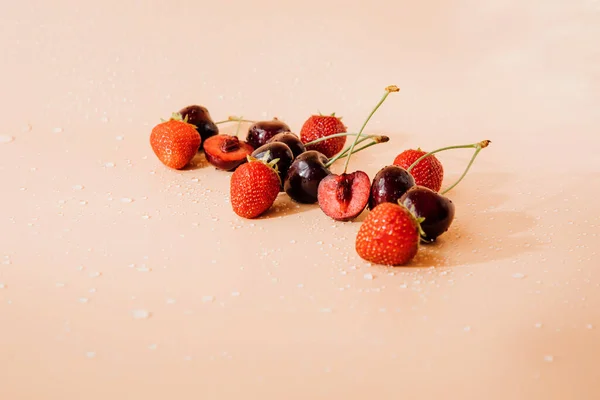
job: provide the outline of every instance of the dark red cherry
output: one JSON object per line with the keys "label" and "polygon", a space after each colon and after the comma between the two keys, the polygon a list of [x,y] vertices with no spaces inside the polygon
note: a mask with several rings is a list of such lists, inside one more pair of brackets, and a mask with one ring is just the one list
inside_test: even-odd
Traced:
{"label": "dark red cherry", "polygon": [[282,121],[276,118],[269,121],[258,121],[251,125],[248,132],[246,140],[249,144],[255,148],[255,149],[267,143],[267,141],[277,134],[279,133],[291,131],[290,127]]}
{"label": "dark red cherry", "polygon": [[286,144],[291,150],[294,156],[294,158],[306,151],[306,149],[304,145],[297,135],[291,132],[283,132],[277,134],[268,140],[267,143],[276,142],[281,142]]}
{"label": "dark red cherry", "polygon": [[321,181],[318,188],[318,203],[323,212],[334,220],[343,221],[348,221],[357,217],[365,208],[369,199],[370,189],[370,180],[367,174],[361,171],[357,171],[352,173],[330,174]]}
{"label": "dark red cherry", "polygon": [[454,218],[455,212],[455,207],[452,201],[446,197],[428,188],[421,186],[414,186],[407,191],[400,199],[400,203],[406,207],[418,218],[424,219],[421,223],[421,227],[423,231],[422,240],[426,242],[433,242],[441,235],[448,230]]}
{"label": "dark red cherry", "polygon": [[294,160],[293,154],[290,148],[283,142],[270,142],[256,149],[252,154],[252,156],[258,159],[263,159],[268,152],[269,156],[264,159],[268,162],[276,159],[280,160],[276,164],[278,172],[280,176],[283,189],[283,182],[287,175],[288,170]]}
{"label": "dark red cherry", "polygon": [[247,161],[247,156],[251,154],[254,149],[248,144],[240,140],[235,136],[222,134],[209,137],[204,144],[204,150],[207,161],[218,169],[229,171],[233,170],[243,163]]}
{"label": "dark red cherry", "polygon": [[369,203],[369,209],[372,209],[379,204],[385,202],[397,203],[401,196],[408,190],[415,185],[415,181],[412,175],[403,168],[394,165],[390,165],[383,168],[376,174],[371,185]]}
{"label": "dark red cherry", "polygon": [[289,168],[284,185],[285,191],[295,202],[312,204],[318,201],[318,191],[319,183],[327,176],[331,174],[329,168],[325,165],[329,161],[327,157],[321,153],[313,150],[304,152],[297,157]]}
{"label": "dark red cherry", "polygon": [[198,105],[190,105],[180,110],[179,112],[183,118],[187,117],[187,122],[195,126],[201,137],[201,143],[200,148],[202,148],[204,141],[210,137],[217,135],[219,132],[218,126],[213,121],[206,107]]}

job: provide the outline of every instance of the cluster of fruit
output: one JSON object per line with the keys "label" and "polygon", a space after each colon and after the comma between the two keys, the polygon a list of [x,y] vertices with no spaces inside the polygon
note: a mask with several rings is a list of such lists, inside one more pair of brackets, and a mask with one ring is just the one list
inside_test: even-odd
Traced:
{"label": "cluster of fruit", "polygon": [[[362,134],[364,129],[372,116],[390,94],[400,90],[395,86],[389,86],[381,99],[366,119],[358,133],[349,133],[339,117],[334,115],[313,115],[304,123],[298,137],[281,119],[254,122],[235,117],[214,123],[206,107],[194,105],[184,108],[153,128],[150,137],[150,144],[155,154],[164,165],[174,169],[183,169],[199,151],[203,150],[208,162],[220,170],[233,171],[230,181],[230,200],[233,211],[243,218],[256,218],[269,209],[283,190],[295,202],[310,204],[317,203],[326,215],[337,221],[349,221],[361,214],[366,207],[370,210],[357,234],[355,248],[360,257],[372,263],[395,266],[407,264],[415,257],[421,242],[431,243],[448,230],[454,218],[455,206],[444,194],[458,184],[465,176],[478,153],[489,144],[488,140],[472,144],[446,147],[430,152],[412,148],[401,152],[390,165],[383,167],[372,180],[364,171],[347,172],[351,155],[376,144],[389,141],[387,136]],[[475,152],[463,174],[452,186],[441,192],[444,170],[434,153],[457,148],[474,148]],[[252,123],[244,140],[240,140],[238,135],[220,134],[217,125],[228,122],[242,122]],[[342,174],[331,173],[330,166],[341,158],[347,158]],[[352,144],[344,148],[348,136],[354,136]]]}

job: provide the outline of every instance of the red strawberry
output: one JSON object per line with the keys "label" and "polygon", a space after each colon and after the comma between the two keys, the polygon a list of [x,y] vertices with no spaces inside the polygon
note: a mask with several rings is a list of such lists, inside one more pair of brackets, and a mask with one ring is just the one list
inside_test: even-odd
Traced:
{"label": "red strawberry", "polygon": [[152,129],[150,137],[150,144],[155,154],[162,163],[168,167],[175,169],[181,169],[187,165],[196,154],[200,145],[201,139],[200,135],[194,125],[187,123],[187,120],[182,120],[181,114],[174,113],[170,119],[157,125]]}
{"label": "red strawberry", "polygon": [[[300,132],[300,139],[305,144],[317,139],[328,136],[340,133],[344,133],[347,129],[340,119],[334,115],[329,116],[317,115],[312,115],[303,125]],[[346,136],[326,140],[309,146],[305,149],[318,151],[330,158],[340,152],[343,148],[346,142]]]}
{"label": "red strawberry", "polygon": [[[416,185],[423,186],[428,188],[437,192],[441,189],[444,173],[443,166],[439,160],[434,155],[430,155],[419,162],[410,172],[414,178]],[[404,151],[397,156],[392,164],[408,169],[418,158],[428,153],[420,150],[409,149]]]}
{"label": "red strawberry", "polygon": [[246,218],[256,218],[270,208],[276,199],[280,191],[281,181],[277,171],[273,166],[278,162],[278,158],[267,163],[266,160],[269,155],[268,152],[264,159],[257,159],[249,156],[248,161],[237,168],[232,175],[230,182],[230,199],[233,210],[237,215]]}
{"label": "red strawberry", "polygon": [[360,227],[356,239],[355,247],[359,256],[365,260],[373,263],[392,266],[405,264],[411,261],[417,253],[419,245],[421,231],[419,222],[407,208],[401,205],[386,202],[378,205],[369,213]]}

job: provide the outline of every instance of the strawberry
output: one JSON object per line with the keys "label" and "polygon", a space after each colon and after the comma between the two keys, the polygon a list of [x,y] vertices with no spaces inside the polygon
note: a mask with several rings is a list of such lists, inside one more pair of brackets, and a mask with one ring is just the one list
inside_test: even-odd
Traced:
{"label": "strawberry", "polygon": [[170,119],[157,125],[152,129],[150,137],[150,144],[155,154],[162,163],[168,167],[175,169],[181,169],[187,165],[196,154],[200,145],[201,139],[200,135],[194,126],[181,118],[181,114],[174,113]]}
{"label": "strawberry", "polygon": [[406,264],[414,258],[418,251],[421,231],[420,223],[406,207],[398,204],[385,202],[378,205],[369,213],[360,227],[356,239],[355,247],[359,256],[365,260],[373,263],[393,266]]}
{"label": "strawberry", "polygon": [[[414,167],[409,171],[414,178],[416,185],[423,186],[428,188],[437,192],[441,189],[444,172],[442,164],[434,155],[430,155],[422,160]],[[410,149],[404,151],[397,156],[394,161],[393,164],[405,169],[407,169],[419,158],[427,153],[419,149],[418,150]]]}
{"label": "strawberry", "polygon": [[[300,139],[305,144],[320,138],[346,132],[347,129],[340,119],[333,114],[332,116],[317,115],[313,115],[305,121],[300,132]],[[330,158],[342,150],[346,142],[346,135],[309,145],[305,149],[318,151]]]}
{"label": "strawberry", "polygon": [[280,159],[275,159],[268,162],[269,152],[262,158],[258,159],[248,155],[248,162],[243,164],[236,169],[232,175],[230,182],[230,199],[233,210],[239,216],[250,219],[255,218],[262,214],[271,207],[280,192],[281,182],[277,169],[273,167]]}

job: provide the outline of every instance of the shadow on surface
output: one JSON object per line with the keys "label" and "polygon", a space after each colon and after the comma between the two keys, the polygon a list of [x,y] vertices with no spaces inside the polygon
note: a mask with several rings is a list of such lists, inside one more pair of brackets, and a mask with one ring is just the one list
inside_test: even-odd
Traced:
{"label": "shadow on surface", "polygon": [[[505,259],[513,259],[527,252],[536,250],[537,245],[532,241],[533,236],[527,233],[535,224],[535,219],[523,212],[508,212],[500,211],[485,214],[474,218],[474,220],[466,223],[458,223],[450,228],[453,230],[441,236],[435,243],[422,245],[411,266],[416,267],[424,267],[472,265],[474,264]],[[481,219],[485,219],[485,216],[493,217],[492,221],[488,220],[477,223]]]}
{"label": "shadow on surface", "polygon": [[536,217],[525,210],[500,209],[511,198],[510,194],[516,178],[514,174],[499,172],[493,173],[470,174],[461,185],[447,194],[456,205],[456,218],[448,232],[439,237],[435,243],[422,245],[419,252],[411,264],[412,267],[437,267],[469,265],[505,259],[514,259],[539,247],[531,231],[536,225]]}
{"label": "shadow on surface", "polygon": [[207,160],[205,155],[203,151],[199,151],[194,157],[190,163],[182,170],[187,171],[195,170],[208,167],[212,167],[212,166]]}
{"label": "shadow on surface", "polygon": [[268,219],[288,216],[312,210],[319,207],[317,204],[304,204],[298,203],[294,201],[284,192],[280,192],[273,206],[257,219]]}

